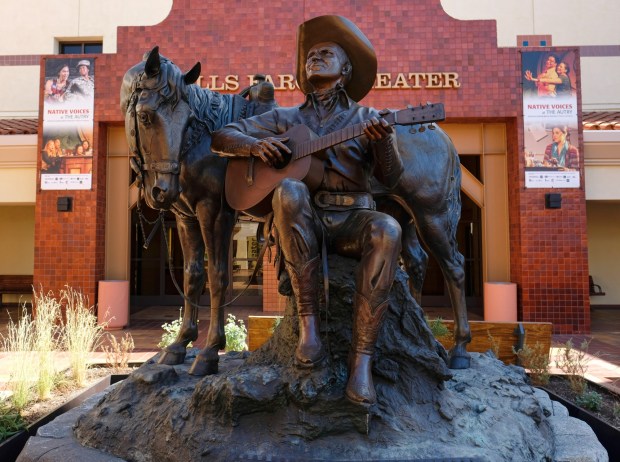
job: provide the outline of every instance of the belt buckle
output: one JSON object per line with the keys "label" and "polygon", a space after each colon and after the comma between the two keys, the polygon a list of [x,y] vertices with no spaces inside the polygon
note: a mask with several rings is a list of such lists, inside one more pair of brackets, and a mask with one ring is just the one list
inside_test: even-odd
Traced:
{"label": "belt buckle", "polygon": [[326,202],[323,201],[323,198],[329,195],[329,192],[325,191],[319,191],[315,194],[314,199],[314,201],[317,206],[321,208],[326,208],[330,206],[330,204]]}

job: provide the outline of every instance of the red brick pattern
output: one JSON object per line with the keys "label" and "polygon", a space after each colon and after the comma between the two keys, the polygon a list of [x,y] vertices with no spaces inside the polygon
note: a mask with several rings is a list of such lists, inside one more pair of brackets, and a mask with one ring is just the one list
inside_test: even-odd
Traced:
{"label": "red brick pattern", "polygon": [[273,312],[284,313],[287,298],[279,294],[278,290],[277,271],[273,261],[269,261],[269,256],[267,253],[263,259],[263,311],[273,313]]}
{"label": "red brick pattern", "polygon": [[[103,240],[105,197],[105,125],[123,121],[119,108],[119,90],[124,72],[141,59],[143,53],[156,44],[183,69],[188,69],[199,59],[203,65],[203,75],[252,74],[259,72],[275,75],[295,73],[295,38],[297,25],[311,17],[336,12],[351,19],[365,32],[377,50],[380,72],[458,72],[461,87],[457,89],[395,89],[375,90],[362,102],[368,105],[395,108],[427,101],[444,102],[450,122],[505,122],[508,128],[508,176],[510,199],[511,279],[519,285],[519,319],[555,322],[557,333],[588,332],[590,328],[587,280],[587,252],[584,189],[562,191],[564,205],[558,210],[544,210],[544,195],[547,190],[525,190],[524,183],[522,129],[520,54],[516,48],[497,48],[495,21],[457,21],[443,12],[440,0],[383,0],[380,7],[369,0],[326,0],[319,2],[285,2],[277,0],[255,4],[239,0],[224,2],[200,2],[189,0],[176,0],[168,18],[154,27],[119,27],[117,55],[100,55],[97,62],[97,93],[96,114],[101,125],[97,132],[99,143],[92,191],[75,193],[75,211],[68,215],[55,212],[55,198],[62,193],[39,192],[37,196],[37,246],[35,280],[51,288],[61,286],[66,282],[94,293],[96,281],[103,276]],[[298,92],[277,91],[276,96],[281,105],[296,105],[304,97]],[[266,288],[266,301],[270,300],[272,288]]]}
{"label": "red brick pattern", "polygon": [[0,55],[0,66],[20,66],[37,65],[40,63],[41,55]]}

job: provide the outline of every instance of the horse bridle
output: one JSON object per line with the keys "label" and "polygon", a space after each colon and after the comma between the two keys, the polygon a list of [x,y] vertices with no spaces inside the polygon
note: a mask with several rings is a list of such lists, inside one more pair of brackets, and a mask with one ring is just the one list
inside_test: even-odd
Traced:
{"label": "horse bridle", "polygon": [[[143,153],[141,147],[136,106],[139,97],[143,90],[139,85],[145,73],[141,72],[134,80],[132,87],[132,93],[129,99],[126,115],[126,131],[129,127],[129,133],[128,142],[131,154],[130,165],[137,175],[142,188],[143,177],[141,172],[145,171],[151,171],[157,173],[178,175],[180,172],[180,161],[147,161],[147,155],[151,153]],[[162,97],[162,101],[158,106],[169,101],[168,99]],[[154,91],[158,93],[161,88],[148,89]],[[183,148],[180,157],[187,151]]]}

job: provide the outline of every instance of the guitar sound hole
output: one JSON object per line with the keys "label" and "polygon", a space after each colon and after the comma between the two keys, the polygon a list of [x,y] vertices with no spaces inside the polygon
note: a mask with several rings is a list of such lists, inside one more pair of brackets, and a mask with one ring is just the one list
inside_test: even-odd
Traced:
{"label": "guitar sound hole", "polygon": [[280,170],[284,168],[290,163],[291,159],[291,154],[280,151],[282,155],[283,159],[281,162],[277,162],[274,166],[275,169]]}

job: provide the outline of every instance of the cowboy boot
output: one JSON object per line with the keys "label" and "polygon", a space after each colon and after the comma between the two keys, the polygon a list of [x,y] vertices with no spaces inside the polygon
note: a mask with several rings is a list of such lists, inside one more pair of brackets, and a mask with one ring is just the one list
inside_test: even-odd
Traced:
{"label": "cowboy boot", "polygon": [[309,368],[319,363],[325,357],[325,351],[322,344],[319,331],[318,268],[320,260],[318,256],[303,265],[299,272],[289,262],[285,261],[285,265],[291,280],[292,287],[296,300],[299,323],[299,341],[295,353],[296,362],[300,367]]}
{"label": "cowboy boot", "polygon": [[388,305],[388,300],[386,300],[373,309],[367,299],[363,295],[356,293],[354,299],[354,314],[351,349],[349,357],[349,377],[345,392],[346,399],[354,403],[369,406],[376,402],[376,396],[372,376],[372,361],[379,330]]}

